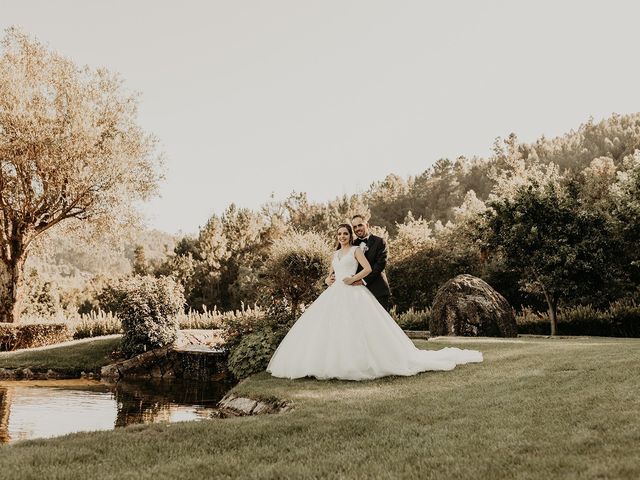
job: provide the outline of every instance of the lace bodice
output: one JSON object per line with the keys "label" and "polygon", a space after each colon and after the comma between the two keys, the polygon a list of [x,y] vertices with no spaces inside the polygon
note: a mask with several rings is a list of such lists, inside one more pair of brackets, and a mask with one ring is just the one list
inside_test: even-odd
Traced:
{"label": "lace bodice", "polygon": [[341,280],[346,277],[354,275],[358,267],[358,262],[355,256],[355,250],[360,247],[352,246],[348,251],[339,250],[334,253],[332,264],[335,273],[336,283],[342,283]]}

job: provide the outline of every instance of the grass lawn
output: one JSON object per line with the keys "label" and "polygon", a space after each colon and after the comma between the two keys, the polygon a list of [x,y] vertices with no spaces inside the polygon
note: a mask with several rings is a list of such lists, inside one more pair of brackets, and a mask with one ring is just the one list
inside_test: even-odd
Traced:
{"label": "grass lawn", "polygon": [[640,339],[610,339],[598,338],[564,339],[521,338],[510,340],[481,339],[477,340],[447,339],[415,342],[421,348],[456,346],[483,350],[485,363],[462,366],[451,372],[429,372],[407,378],[398,377],[362,382],[275,379],[266,374],[258,374],[234,388],[238,393],[259,397],[276,397],[293,401],[295,408],[289,413],[188,423],[128,427],[117,431],[76,434],[56,439],[28,441],[0,447],[0,470],[3,478],[109,478],[113,479],[216,478],[315,478],[570,479],[639,479],[640,471]]}
{"label": "grass lawn", "polygon": [[71,373],[88,372],[99,372],[101,366],[111,363],[110,353],[118,347],[120,340],[120,336],[109,336],[68,342],[64,344],[10,352],[0,352],[0,368],[30,368],[35,371],[52,369],[59,372]]}

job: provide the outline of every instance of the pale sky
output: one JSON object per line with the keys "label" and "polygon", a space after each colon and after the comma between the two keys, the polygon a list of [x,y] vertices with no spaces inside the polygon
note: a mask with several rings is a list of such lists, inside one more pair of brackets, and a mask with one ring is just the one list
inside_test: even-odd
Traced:
{"label": "pale sky", "polygon": [[359,193],[391,172],[404,176],[419,174],[440,157],[487,155],[495,137],[515,132],[523,142],[564,133],[589,119],[640,111],[640,67],[636,59],[640,41],[640,8],[635,1],[502,1],[306,0],[192,1],[0,0],[0,28],[17,25],[80,64],[103,66],[120,73],[129,89],[142,92],[139,122],[145,130],[158,136],[167,158],[165,182],[160,186],[161,197],[144,206],[149,226],[169,232],[195,233],[213,213],[221,213],[230,202],[255,209],[273,195],[281,200],[294,190],[307,192],[312,200],[325,201],[346,193]]}

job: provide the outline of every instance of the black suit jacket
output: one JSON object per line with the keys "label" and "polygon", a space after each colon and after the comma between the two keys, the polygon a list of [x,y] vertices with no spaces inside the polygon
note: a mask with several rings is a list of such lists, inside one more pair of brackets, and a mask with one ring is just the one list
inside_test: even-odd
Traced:
{"label": "black suit jacket", "polygon": [[[371,266],[372,272],[364,278],[367,287],[376,298],[389,297],[391,293],[387,279],[384,270],[386,266],[388,254],[388,250],[387,245],[384,239],[374,235],[370,235],[366,242],[356,238],[353,244],[357,246],[365,242],[367,247],[364,253]],[[362,267],[359,265],[356,273],[362,270]]]}

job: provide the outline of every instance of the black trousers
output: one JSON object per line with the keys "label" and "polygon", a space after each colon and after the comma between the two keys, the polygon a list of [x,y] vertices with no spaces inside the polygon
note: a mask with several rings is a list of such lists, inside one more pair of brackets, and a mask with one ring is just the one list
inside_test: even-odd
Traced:
{"label": "black trousers", "polygon": [[388,295],[380,297],[376,297],[376,298],[380,304],[384,307],[384,309],[388,312],[391,310],[392,306],[391,297]]}

